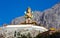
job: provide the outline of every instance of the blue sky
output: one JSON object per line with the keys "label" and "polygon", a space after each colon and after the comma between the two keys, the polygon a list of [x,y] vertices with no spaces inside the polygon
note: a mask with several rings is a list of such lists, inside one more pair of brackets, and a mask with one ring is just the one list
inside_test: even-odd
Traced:
{"label": "blue sky", "polygon": [[1,27],[3,23],[4,25],[4,23],[9,24],[13,19],[17,17],[25,15],[24,14],[24,12],[29,5],[31,7],[34,12],[34,10],[41,11],[42,11],[51,7],[57,3],[60,2],[60,0],[0,0],[0,25]]}

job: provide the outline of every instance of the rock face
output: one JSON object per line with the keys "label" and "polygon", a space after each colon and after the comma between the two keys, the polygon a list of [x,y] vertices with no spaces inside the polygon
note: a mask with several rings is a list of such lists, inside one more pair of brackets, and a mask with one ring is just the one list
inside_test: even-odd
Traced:
{"label": "rock face", "polygon": [[44,13],[42,14],[45,14],[41,16],[44,16],[43,20],[44,18],[43,22],[45,23],[42,24],[46,24],[48,28],[53,27],[58,29],[59,27],[60,29],[60,3],[57,4],[51,8],[44,11]]}
{"label": "rock face", "polygon": [[[60,3],[57,4],[52,7],[48,9],[43,11],[43,12],[36,11],[33,13],[33,17],[34,16],[32,20],[34,20],[39,24],[43,24],[43,26],[49,28],[53,27],[59,29],[60,27]],[[10,23],[15,24],[19,24],[21,22],[25,21],[25,20],[24,16],[20,17],[19,17],[11,21],[13,22]]]}

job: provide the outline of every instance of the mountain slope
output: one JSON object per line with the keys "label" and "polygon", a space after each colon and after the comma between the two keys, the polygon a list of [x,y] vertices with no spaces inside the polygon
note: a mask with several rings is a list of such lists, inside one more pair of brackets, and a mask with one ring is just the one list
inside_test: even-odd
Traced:
{"label": "mountain slope", "polygon": [[48,28],[53,27],[58,29],[59,27],[60,29],[60,3],[59,3],[57,4],[51,8],[44,11],[44,16],[43,20],[44,18],[43,22],[46,22],[42,24],[46,24]]}

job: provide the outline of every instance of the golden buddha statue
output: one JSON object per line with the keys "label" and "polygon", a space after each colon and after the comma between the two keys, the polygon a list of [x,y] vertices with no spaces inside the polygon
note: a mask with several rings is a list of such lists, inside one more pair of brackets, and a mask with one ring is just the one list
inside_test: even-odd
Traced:
{"label": "golden buddha statue", "polygon": [[37,24],[36,21],[34,21],[32,20],[33,16],[32,12],[30,7],[28,7],[25,13],[25,22],[20,23],[23,24]]}
{"label": "golden buddha statue", "polygon": [[32,9],[28,7],[26,13],[25,12],[26,23],[31,23],[32,22],[32,18],[33,16],[31,10]]}

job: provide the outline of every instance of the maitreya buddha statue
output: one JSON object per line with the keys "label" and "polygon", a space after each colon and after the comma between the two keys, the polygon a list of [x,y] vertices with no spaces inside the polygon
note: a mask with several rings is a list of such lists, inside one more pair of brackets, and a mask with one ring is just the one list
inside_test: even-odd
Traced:
{"label": "maitreya buddha statue", "polygon": [[21,23],[22,24],[34,24],[35,23],[36,25],[36,22],[32,20],[33,16],[32,12],[30,7],[28,7],[25,13],[25,20],[26,18],[25,22]]}
{"label": "maitreya buddha statue", "polygon": [[26,23],[31,23],[32,21],[33,16],[31,10],[31,9],[32,8],[28,7],[26,12],[25,13]]}

